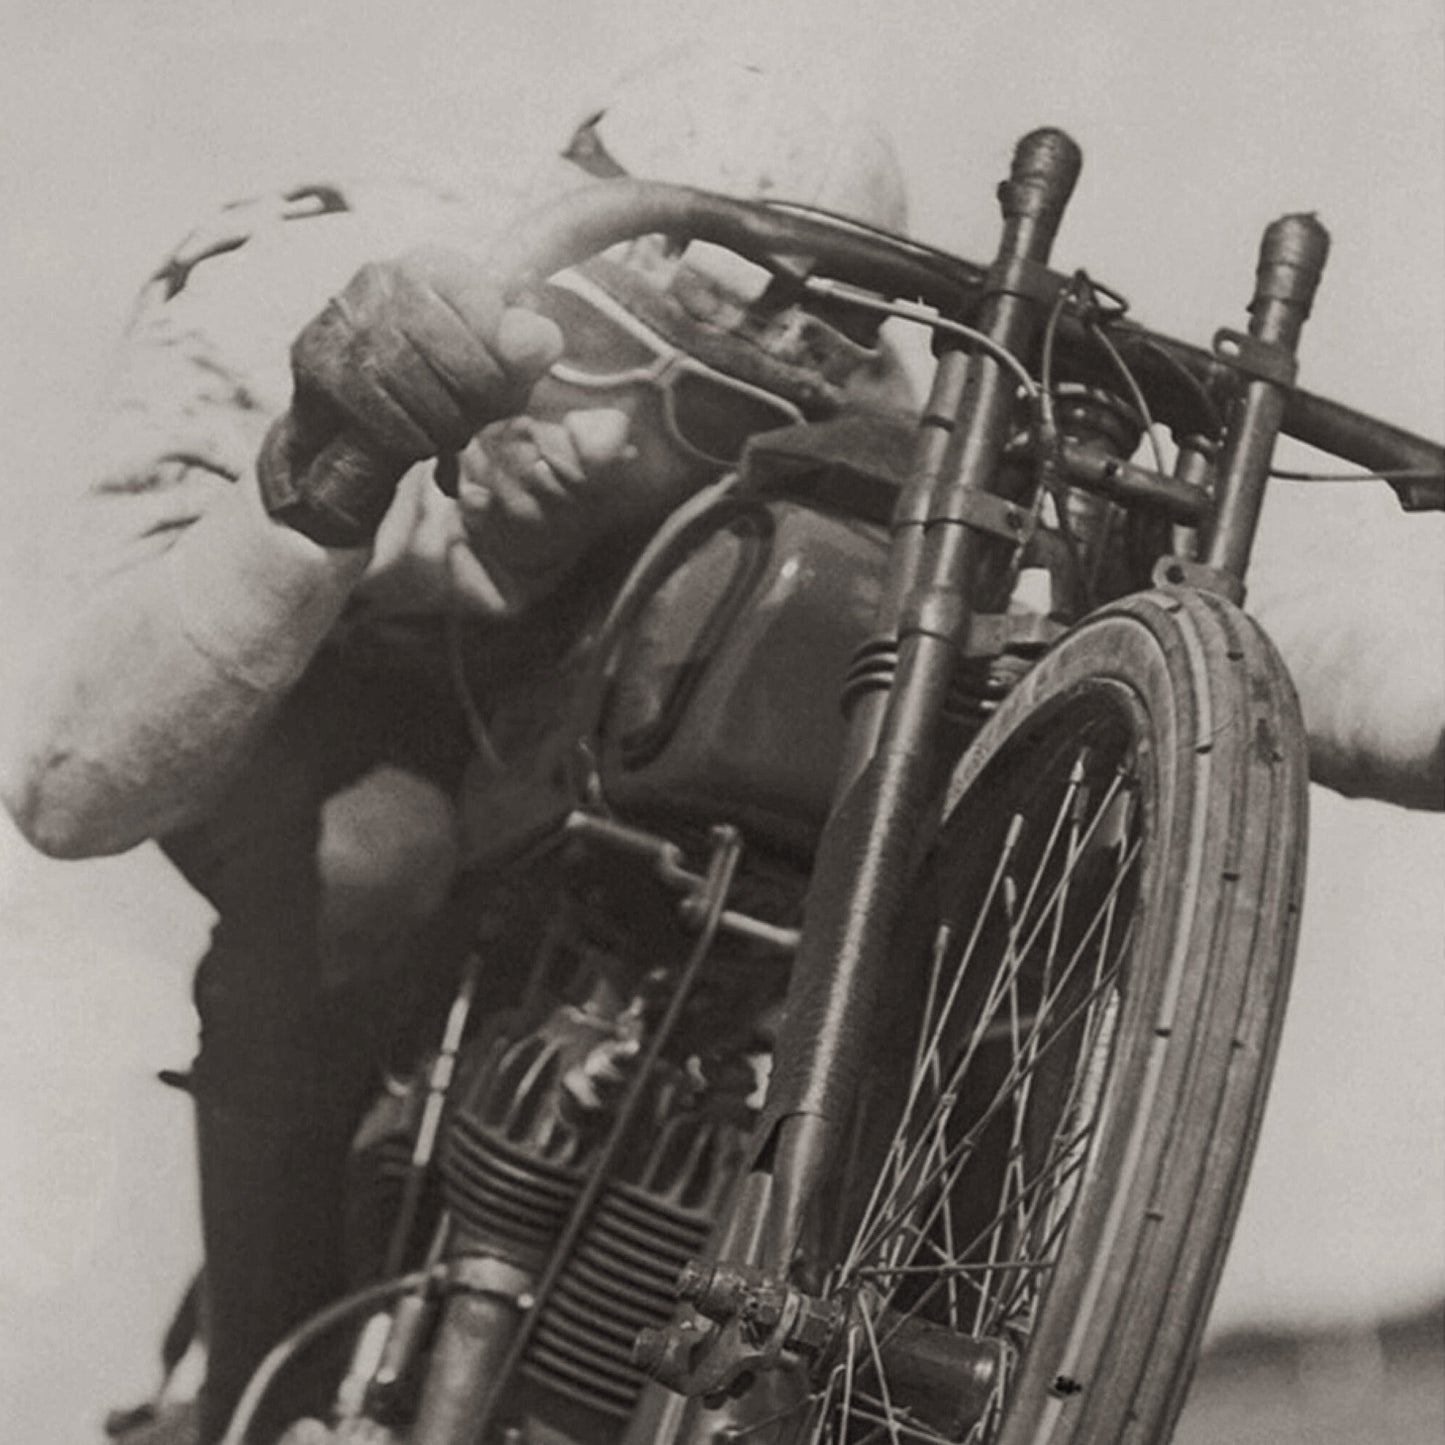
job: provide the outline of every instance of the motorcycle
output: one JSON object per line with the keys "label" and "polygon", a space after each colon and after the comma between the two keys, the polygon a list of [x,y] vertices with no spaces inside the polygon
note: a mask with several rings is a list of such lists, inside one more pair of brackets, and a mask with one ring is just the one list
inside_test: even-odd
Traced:
{"label": "motorcycle", "polygon": [[[653,232],[723,246],[768,269],[777,298],[907,318],[932,332],[933,383],[916,416],[863,410],[754,437],[737,472],[685,503],[618,573],[589,584],[557,642],[477,719],[478,759],[467,789],[469,952],[435,1047],[378,1102],[355,1147],[357,1289],[278,1344],[252,1381],[225,1439],[241,1445],[271,1392],[324,1344],[341,1349],[322,1418],[292,1420],[283,1445],[682,1445],[1166,1441],[1179,1412],[1249,1166],[1286,999],[1302,886],[1307,768],[1298,705],[1278,654],[1241,606],[1257,518],[1281,430],[1388,481],[1407,510],[1445,508],[1443,448],[1297,388],[1295,351],[1329,245],[1312,216],[1284,216],[1264,233],[1248,325],[1193,348],[1137,325],[1115,290],[1048,264],[1081,157],[1066,134],[1045,129],[1023,138],[1001,189],[1002,241],[986,268],[833,214],[628,180],[602,182],[518,223],[491,256],[514,298],[617,242]],[[512,980],[505,1009],[477,1003],[498,976]]]}

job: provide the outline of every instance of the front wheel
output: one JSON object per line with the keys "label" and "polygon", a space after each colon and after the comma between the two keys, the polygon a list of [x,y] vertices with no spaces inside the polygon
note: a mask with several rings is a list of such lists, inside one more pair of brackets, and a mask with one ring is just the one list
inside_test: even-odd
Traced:
{"label": "front wheel", "polygon": [[951,780],[944,826],[925,867],[899,950],[915,972],[899,984],[891,1045],[860,1111],[860,1133],[842,1189],[842,1227],[809,1270],[847,1320],[781,1436],[800,1445],[959,1441],[1004,1445],[1154,1445],[1167,1439],[1181,1405],[1253,1150],[1286,994],[1303,875],[1305,780],[1303,735],[1293,691],[1272,646],[1245,616],[1223,600],[1182,591],[1140,594],[1085,620],[1020,683],[967,752]]}

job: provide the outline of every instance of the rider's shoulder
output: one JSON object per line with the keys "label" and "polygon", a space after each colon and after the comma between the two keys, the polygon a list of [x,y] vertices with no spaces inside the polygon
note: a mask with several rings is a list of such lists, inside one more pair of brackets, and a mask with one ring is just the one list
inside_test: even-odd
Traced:
{"label": "rider's shoulder", "polygon": [[334,291],[360,264],[422,244],[471,244],[495,226],[498,214],[512,209],[512,198],[498,186],[464,195],[424,180],[404,178],[368,178],[307,182],[222,205],[203,217],[153,270],[142,289],[139,311],[187,312],[222,303],[236,293],[250,301],[257,293],[311,298],[317,290]]}

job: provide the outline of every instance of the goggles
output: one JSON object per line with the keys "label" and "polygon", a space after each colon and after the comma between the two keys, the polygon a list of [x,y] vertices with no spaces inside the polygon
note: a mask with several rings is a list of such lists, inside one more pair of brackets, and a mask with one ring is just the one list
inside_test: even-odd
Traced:
{"label": "goggles", "polygon": [[604,391],[645,384],[659,393],[666,425],[673,441],[689,454],[713,466],[735,466],[748,440],[755,434],[805,421],[804,413],[787,399],[713,368],[671,344],[594,283],[572,270],[555,275],[546,285],[541,308],[560,326],[566,341],[565,357],[551,367],[551,375],[559,382],[578,389]]}

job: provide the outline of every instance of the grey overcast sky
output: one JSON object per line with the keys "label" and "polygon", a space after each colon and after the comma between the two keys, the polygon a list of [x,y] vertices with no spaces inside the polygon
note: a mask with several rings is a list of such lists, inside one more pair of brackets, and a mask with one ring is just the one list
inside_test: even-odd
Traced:
{"label": "grey overcast sky", "polygon": [[[1018,135],[1042,122],[1064,125],[1085,148],[1086,168],[1056,255],[1120,286],[1150,324],[1199,341],[1243,318],[1260,228],[1284,210],[1317,210],[1334,235],[1334,253],[1303,351],[1306,384],[1437,437],[1445,430],[1445,62],[1438,0],[1073,0],[808,0],[699,4],[684,0],[391,0],[0,0],[0,606],[8,623],[0,654],[14,656],[43,605],[47,573],[35,535],[81,470],[85,417],[137,284],[208,206],[284,183],[365,172],[421,171],[455,181],[526,167],[614,68],[666,43],[702,38],[819,69],[880,112],[892,128],[914,189],[914,231],[975,258],[990,255],[996,234],[992,191]],[[102,1407],[146,1388],[161,1313],[195,1257],[185,1110],[146,1079],[156,1065],[185,1063],[192,1045],[186,982],[206,921],[148,850],[99,864],[44,865],[6,833],[0,837],[0,1437],[43,1444],[87,1438]],[[1293,1012],[1260,1160],[1215,1323],[1366,1318],[1445,1289],[1444,920],[1439,879],[1445,821],[1316,794],[1310,901]],[[1382,489],[1334,490],[1275,501],[1262,549],[1267,565],[1331,566],[1350,557],[1424,596],[1442,588],[1441,531],[1434,521],[1407,525]]]}

